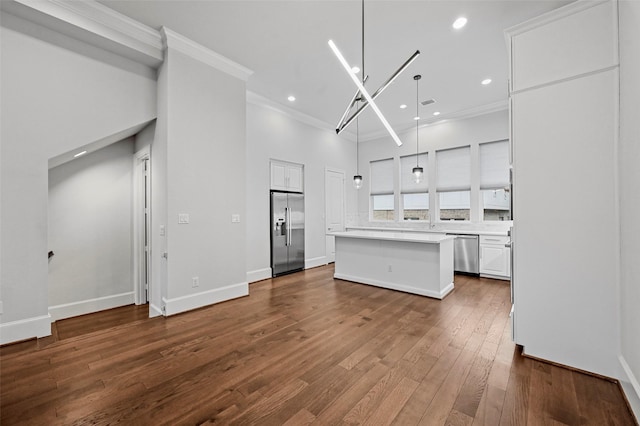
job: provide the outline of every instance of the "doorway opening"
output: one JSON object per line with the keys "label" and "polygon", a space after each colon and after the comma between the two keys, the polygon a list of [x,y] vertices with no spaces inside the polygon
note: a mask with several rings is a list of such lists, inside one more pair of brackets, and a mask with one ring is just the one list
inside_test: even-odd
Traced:
{"label": "doorway opening", "polygon": [[134,164],[134,281],[135,305],[147,304],[150,299],[150,265],[150,250],[151,246],[150,229],[151,218],[150,157],[149,147],[147,147],[135,153]]}

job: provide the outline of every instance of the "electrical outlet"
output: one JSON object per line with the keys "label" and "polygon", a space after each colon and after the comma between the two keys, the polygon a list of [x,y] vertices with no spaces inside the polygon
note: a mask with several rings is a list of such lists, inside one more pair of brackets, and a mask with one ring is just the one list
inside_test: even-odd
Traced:
{"label": "electrical outlet", "polygon": [[189,216],[189,214],[185,213],[181,213],[179,214],[178,215],[178,223],[181,224],[188,224],[190,219]]}
{"label": "electrical outlet", "polygon": [[199,277],[192,277],[192,286],[193,288],[198,287],[199,287]]}
{"label": "electrical outlet", "polygon": [[238,214],[232,214],[232,223],[239,223],[240,221],[240,215]]}

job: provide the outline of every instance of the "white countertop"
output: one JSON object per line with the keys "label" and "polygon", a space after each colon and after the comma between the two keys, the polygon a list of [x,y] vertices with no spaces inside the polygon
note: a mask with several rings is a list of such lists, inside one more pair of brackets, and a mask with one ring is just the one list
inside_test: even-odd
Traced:
{"label": "white countertop", "polygon": [[447,229],[443,230],[437,229],[428,229],[402,228],[380,227],[352,226],[347,226],[346,229],[368,231],[381,231],[389,233],[409,233],[432,234],[448,234],[475,235],[500,236],[507,236],[507,231],[502,231],[474,230],[457,230]]}
{"label": "white countertop", "polygon": [[394,232],[375,230],[355,230],[351,231],[337,232],[326,234],[338,237],[379,240],[413,242],[419,243],[438,244],[443,241],[455,239],[455,237],[450,235],[446,235],[442,233],[426,233],[404,232]]}

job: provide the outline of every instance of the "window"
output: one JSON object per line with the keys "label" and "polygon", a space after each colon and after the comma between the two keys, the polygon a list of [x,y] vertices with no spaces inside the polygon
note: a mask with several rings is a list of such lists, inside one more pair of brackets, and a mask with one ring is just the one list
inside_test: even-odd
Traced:
{"label": "window", "polygon": [[440,220],[470,220],[470,199],[471,177],[471,167],[470,146],[444,150],[436,152],[436,168],[437,176],[436,189],[438,197],[438,207]]}
{"label": "window", "polygon": [[510,207],[510,193],[502,189],[497,189],[495,190],[483,190],[481,191],[483,206],[483,221],[500,221],[511,220]]}
{"label": "window", "polygon": [[[428,178],[428,156],[426,152],[416,155],[405,156],[400,158],[400,163],[402,215],[403,220],[419,220],[426,221],[430,220],[429,211]],[[418,183],[415,182],[412,170],[417,164],[424,169],[422,180]]]}
{"label": "window", "polygon": [[370,164],[370,176],[371,216],[372,220],[388,220],[390,221],[395,219],[394,179],[393,178],[393,159],[384,159],[386,160],[372,161]]}
{"label": "window", "polygon": [[441,192],[438,194],[439,198],[439,204],[440,220],[463,220],[467,221],[470,220],[470,191],[455,191],[451,192]]}
{"label": "window", "polygon": [[509,142],[507,140],[502,141],[480,144],[479,150],[480,164],[480,185],[482,205],[483,220],[488,221],[511,220],[510,203],[510,193],[506,190],[509,186]]}

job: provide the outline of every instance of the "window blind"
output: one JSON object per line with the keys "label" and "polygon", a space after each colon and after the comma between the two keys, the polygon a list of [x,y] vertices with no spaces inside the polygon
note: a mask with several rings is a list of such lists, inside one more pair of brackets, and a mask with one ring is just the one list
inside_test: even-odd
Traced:
{"label": "window blind", "polygon": [[507,140],[494,142],[480,144],[479,152],[480,160],[480,189],[500,189],[509,185],[509,144]]}
{"label": "window blind", "polygon": [[471,184],[470,146],[465,147],[436,151],[436,167],[437,177],[436,188],[439,192],[462,191],[470,190]]}
{"label": "window blind", "polygon": [[428,192],[428,157],[427,153],[418,154],[418,165],[424,169],[423,177],[421,183],[415,183],[412,171],[415,166],[416,168],[416,155],[404,156],[400,158],[401,192],[403,194],[407,194],[424,193]]}
{"label": "window blind", "polygon": [[370,164],[370,174],[371,178],[370,187],[370,195],[386,195],[394,193],[393,164],[393,159],[372,161]]}

